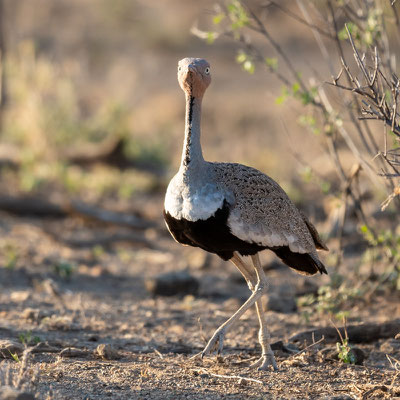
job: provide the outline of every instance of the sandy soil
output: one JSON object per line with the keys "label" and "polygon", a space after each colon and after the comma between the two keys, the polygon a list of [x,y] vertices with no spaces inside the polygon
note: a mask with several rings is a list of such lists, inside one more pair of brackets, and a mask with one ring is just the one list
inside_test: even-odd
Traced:
{"label": "sandy soil", "polygon": [[[179,398],[200,399],[238,398],[265,399],[339,399],[394,398],[400,395],[399,371],[395,369],[395,359],[400,360],[400,340],[388,339],[359,345],[367,357],[362,365],[347,365],[325,356],[324,350],[333,344],[322,342],[298,354],[283,349],[275,351],[279,372],[258,372],[247,367],[259,354],[257,335],[257,321],[255,313],[247,313],[241,321],[227,336],[222,357],[193,358],[203,347],[215,328],[230,316],[250,293],[233,266],[214,257],[206,257],[200,250],[181,247],[173,242],[164,229],[147,232],[156,244],[156,249],[145,249],[132,243],[115,243],[110,246],[72,248],[53,236],[55,229],[63,238],[78,237],[97,238],[123,229],[83,221],[79,219],[45,220],[12,217],[3,213],[1,220],[3,266],[13,247],[16,254],[12,267],[0,269],[0,339],[26,344],[31,351],[27,367],[13,360],[3,361],[0,367],[1,377],[23,368],[29,380],[38,366],[39,380],[31,383],[29,391],[41,399],[52,393],[53,399],[175,399]],[[163,297],[150,295],[143,282],[162,273],[186,268],[201,283],[197,295]],[[308,325],[297,311],[287,313],[268,311],[267,315],[273,342],[281,340],[286,344],[293,334],[310,328],[331,325],[327,316],[318,316]],[[352,314],[359,320],[379,323],[399,315],[399,297],[376,297],[369,303],[363,301],[353,305]],[[326,277],[304,278],[284,268],[278,268],[267,272],[271,282],[270,293],[277,295],[283,292],[293,297],[300,293],[307,278],[319,286]],[[294,349],[301,350],[305,344],[296,343]],[[160,202],[158,198],[153,204],[156,210]],[[387,355],[393,357],[391,366]],[[3,357],[11,357],[4,350]]]}

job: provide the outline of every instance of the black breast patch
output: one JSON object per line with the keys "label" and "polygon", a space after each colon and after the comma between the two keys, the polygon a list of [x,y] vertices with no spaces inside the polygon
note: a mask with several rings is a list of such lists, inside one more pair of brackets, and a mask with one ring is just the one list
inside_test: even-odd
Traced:
{"label": "black breast patch", "polygon": [[177,219],[173,217],[166,211],[163,212],[166,223],[172,235],[176,241],[182,244],[201,248],[209,252],[219,255],[222,259],[227,260],[231,259],[235,250],[244,256],[253,255],[264,249],[271,249],[285,264],[303,274],[312,275],[318,272],[327,273],[322,263],[317,263],[308,253],[302,254],[292,252],[288,246],[270,247],[260,245],[242,240],[232,234],[230,229],[227,224],[230,211],[228,202],[225,199],[222,208],[218,209],[213,216],[205,220],[190,221],[183,218]]}
{"label": "black breast patch", "polygon": [[216,211],[214,215],[205,220],[190,221],[185,219],[175,219],[169,213],[164,210],[164,217],[168,227],[175,240],[183,244],[201,248],[209,252],[219,255],[222,259],[227,260],[233,257],[233,252],[236,251],[243,255],[252,255],[266,248],[257,244],[244,241],[238,238],[232,234],[227,224],[230,210],[227,201],[225,200],[222,207]]}

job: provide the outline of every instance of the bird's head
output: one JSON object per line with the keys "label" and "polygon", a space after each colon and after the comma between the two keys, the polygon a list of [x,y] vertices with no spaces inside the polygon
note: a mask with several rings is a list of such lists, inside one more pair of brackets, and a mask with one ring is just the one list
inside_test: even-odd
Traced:
{"label": "bird's head", "polygon": [[180,85],[184,92],[191,96],[196,97],[202,97],[205,91],[211,82],[210,64],[204,59],[198,58],[185,58],[180,60],[178,64],[178,81]]}

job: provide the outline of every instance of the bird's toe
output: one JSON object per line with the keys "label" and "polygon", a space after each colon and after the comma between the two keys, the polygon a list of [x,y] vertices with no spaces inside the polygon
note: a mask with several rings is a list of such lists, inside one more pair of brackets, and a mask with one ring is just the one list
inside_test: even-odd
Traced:
{"label": "bird's toe", "polygon": [[257,361],[250,365],[250,368],[257,368],[258,371],[264,371],[271,370],[271,368],[275,371],[279,370],[278,369],[275,359],[276,358],[272,355],[262,355]]}
{"label": "bird's toe", "polygon": [[223,348],[225,332],[223,329],[218,329],[213,335],[202,352],[201,354],[201,358],[202,358],[210,353],[216,349],[218,355],[222,352]]}

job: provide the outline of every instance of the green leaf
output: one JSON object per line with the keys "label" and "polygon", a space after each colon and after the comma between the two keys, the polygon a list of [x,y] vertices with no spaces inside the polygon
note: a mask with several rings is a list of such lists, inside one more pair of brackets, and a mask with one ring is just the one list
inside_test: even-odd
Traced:
{"label": "green leaf", "polygon": [[373,43],[373,38],[374,40],[372,32],[368,31],[366,32],[365,33],[363,38],[366,45],[371,46]]}
{"label": "green leaf", "polygon": [[229,13],[232,13],[236,12],[236,3],[238,2],[233,2],[229,4],[228,3],[227,9]]}
{"label": "green leaf", "polygon": [[369,230],[367,226],[366,225],[362,225],[360,228],[361,233],[365,234],[369,232]]}
{"label": "green leaf", "polygon": [[331,186],[330,182],[324,181],[322,182],[321,183],[321,190],[324,194],[328,194],[330,192]]}
{"label": "green leaf", "polygon": [[311,95],[308,91],[305,91],[300,94],[300,98],[303,105],[307,105],[313,102],[313,99]]}
{"label": "green leaf", "polygon": [[276,98],[275,101],[276,104],[279,105],[283,104],[286,100],[289,94],[289,92],[286,86],[283,86],[281,90],[281,95]]}
{"label": "green leaf", "polygon": [[317,126],[317,122],[314,116],[310,115],[300,115],[300,117],[298,119],[298,123],[301,125],[306,127],[310,129],[313,134],[318,135],[320,134],[320,130]]}
{"label": "green leaf", "polygon": [[304,182],[311,182],[313,175],[312,170],[310,166],[306,166],[301,172],[301,176]]}
{"label": "green leaf", "polygon": [[[358,33],[358,29],[356,25],[355,24],[351,22],[347,22],[346,24],[349,32],[350,32],[351,35],[357,34]],[[339,40],[347,40],[348,38],[347,30],[345,25],[338,33],[338,36]]]}
{"label": "green leaf", "polygon": [[231,26],[232,30],[236,30],[245,26],[249,24],[249,19],[246,10],[238,0],[233,0],[227,7],[228,11],[228,15],[232,23]]}
{"label": "green leaf", "polygon": [[217,37],[217,33],[212,31],[208,31],[210,32],[207,32],[207,36],[206,40],[208,44],[213,44],[215,40]]}
{"label": "green leaf", "polygon": [[255,66],[253,62],[252,61],[248,59],[243,64],[243,69],[249,73],[249,74],[253,74],[255,70]]}
{"label": "green leaf", "polygon": [[348,318],[350,314],[350,313],[351,312],[342,310],[336,313],[335,314],[335,318],[340,321],[344,321],[343,320]]}
{"label": "green leaf", "polygon": [[247,58],[247,55],[242,51],[237,55],[236,60],[239,64],[241,64],[245,62]]}
{"label": "green leaf", "polygon": [[274,71],[276,71],[278,67],[278,62],[277,58],[270,58],[266,57],[265,60],[266,65]]}
{"label": "green leaf", "polygon": [[8,350],[11,356],[14,360],[15,361],[19,363],[20,361],[17,353],[13,353],[9,350]]}
{"label": "green leaf", "polygon": [[297,82],[295,82],[292,86],[292,90],[293,94],[295,94],[299,92],[300,88],[300,84]]}
{"label": "green leaf", "polygon": [[253,74],[255,70],[255,65],[251,57],[244,52],[242,51],[240,51],[236,57],[236,61],[240,64],[242,64],[243,69],[247,72],[251,74]]}
{"label": "green leaf", "polygon": [[223,19],[225,18],[225,14],[224,13],[220,13],[216,15],[213,18],[213,23],[216,25],[220,24]]}

